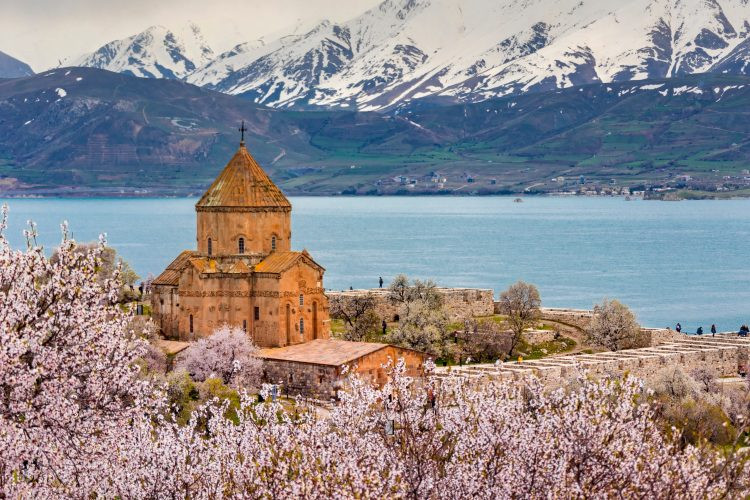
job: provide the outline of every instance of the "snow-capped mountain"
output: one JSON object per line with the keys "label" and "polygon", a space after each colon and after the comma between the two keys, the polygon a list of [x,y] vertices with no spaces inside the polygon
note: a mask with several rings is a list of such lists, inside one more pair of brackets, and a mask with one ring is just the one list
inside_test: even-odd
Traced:
{"label": "snow-capped mountain", "polygon": [[748,72],[750,8],[746,0],[387,0],[345,24],[324,22],[302,35],[238,45],[188,76],[187,81],[225,92],[242,95],[269,106],[317,106],[348,107],[368,110],[383,109],[413,99],[429,97],[461,101],[475,101],[506,94],[567,87],[586,83],[645,79],[709,71]]}
{"label": "snow-capped mountain", "polygon": [[161,26],[153,26],[140,33],[127,38],[110,42],[92,53],[82,57],[74,64],[78,66],[92,67],[129,74],[140,77],[182,79],[197,68],[206,64],[213,58],[214,54],[197,26],[191,23],[180,30],[171,30]]}

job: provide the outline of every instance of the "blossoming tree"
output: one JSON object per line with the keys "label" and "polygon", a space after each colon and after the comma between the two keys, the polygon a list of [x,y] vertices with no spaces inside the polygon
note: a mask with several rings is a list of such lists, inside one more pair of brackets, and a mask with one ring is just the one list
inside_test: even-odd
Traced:
{"label": "blossoming tree", "polygon": [[112,279],[97,280],[97,269],[101,246],[86,252],[75,252],[75,242],[67,238],[67,228],[63,226],[64,238],[54,261],[46,258],[41,248],[33,245],[35,228],[32,224],[27,234],[30,244],[27,252],[12,250],[4,236],[7,214],[4,208],[0,228],[0,458],[0,484],[7,486],[10,478],[44,487],[54,483],[65,489],[89,476],[92,456],[103,452],[97,445],[97,437],[122,425],[139,413],[140,400],[147,394],[145,385],[136,379],[137,369],[133,363],[143,349],[143,344],[128,333],[128,317],[116,306],[119,290],[116,273]]}
{"label": "blossoming tree", "polygon": [[36,247],[14,252],[0,236],[0,493],[6,497],[199,498],[584,498],[738,498],[750,492],[747,457],[728,450],[718,452],[708,447],[681,446],[677,437],[663,434],[641,383],[634,379],[594,382],[582,378],[574,388],[547,393],[539,384],[508,384],[456,377],[409,379],[401,362],[393,368],[389,382],[378,388],[352,375],[339,403],[325,412],[314,407],[269,400],[259,404],[245,393],[235,422],[214,407],[229,404],[216,399],[194,412],[185,426],[166,416],[159,388],[138,380],[136,359],[142,352],[142,344],[127,330],[128,316],[115,306],[117,283],[95,281],[96,253],[73,253],[73,241],[64,240],[54,265]]}

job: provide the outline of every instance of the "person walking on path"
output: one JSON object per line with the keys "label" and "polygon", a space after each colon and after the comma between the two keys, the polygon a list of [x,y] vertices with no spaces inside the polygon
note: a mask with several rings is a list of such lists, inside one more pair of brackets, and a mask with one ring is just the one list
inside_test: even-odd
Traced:
{"label": "person walking on path", "polygon": [[382,323],[382,335],[384,336],[386,335],[387,325],[386,321],[383,318]]}
{"label": "person walking on path", "polygon": [[680,333],[682,328],[680,323],[678,322],[676,325],[675,330],[678,332],[676,333]]}
{"label": "person walking on path", "polygon": [[383,276],[379,277],[379,288],[382,288],[384,283],[384,281],[382,277]]}
{"label": "person walking on path", "polygon": [[711,330],[712,336],[716,337],[715,336],[716,332],[717,332],[716,325],[714,324],[711,325]]}

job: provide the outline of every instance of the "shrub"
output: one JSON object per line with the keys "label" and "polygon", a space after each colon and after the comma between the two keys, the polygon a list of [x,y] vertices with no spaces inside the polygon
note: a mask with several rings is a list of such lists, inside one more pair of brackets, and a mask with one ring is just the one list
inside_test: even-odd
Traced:
{"label": "shrub", "polygon": [[535,323],[539,316],[540,312],[541,301],[539,291],[534,285],[526,283],[522,281],[518,281],[501,293],[499,301],[500,312],[507,317],[507,323],[513,333],[511,341],[510,352],[512,352],[521,339],[524,330],[525,330]]}
{"label": "shrub", "polygon": [[255,388],[259,387],[262,376],[262,362],[256,355],[258,349],[241,328],[224,325],[218,329],[211,335],[198,341],[178,356],[176,366],[188,372],[195,381],[202,382],[211,377],[218,377],[226,384],[241,387]]}
{"label": "shrub", "polygon": [[616,300],[605,300],[600,304],[595,305],[593,318],[587,330],[589,342],[596,346],[600,346],[613,351],[638,347],[638,339],[640,328],[634,315],[627,306]]}

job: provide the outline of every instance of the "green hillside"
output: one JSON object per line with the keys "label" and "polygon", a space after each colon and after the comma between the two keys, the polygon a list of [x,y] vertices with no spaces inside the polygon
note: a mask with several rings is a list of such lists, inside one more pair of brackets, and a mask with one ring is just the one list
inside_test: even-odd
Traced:
{"label": "green hillside", "polygon": [[606,186],[665,187],[723,193],[748,187],[743,170],[750,168],[750,78],[715,75],[695,75],[672,80],[590,85],[578,88],[497,99],[470,105],[439,105],[426,102],[413,103],[389,114],[325,111],[288,111],[260,107],[242,99],[205,90],[176,81],[139,79],[94,69],[68,67],[22,79],[0,80],[0,190],[6,194],[42,194],[75,195],[108,194],[141,195],[198,193],[212,180],[237,146],[239,121],[244,119],[250,131],[247,145],[273,177],[288,194],[366,194],[419,193],[452,194],[568,191]]}

